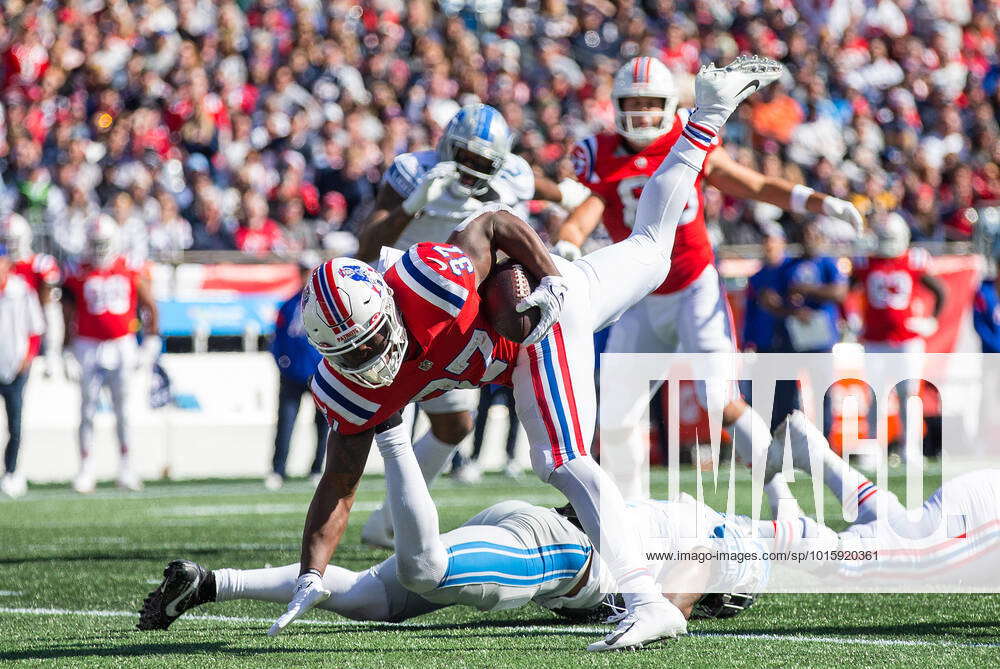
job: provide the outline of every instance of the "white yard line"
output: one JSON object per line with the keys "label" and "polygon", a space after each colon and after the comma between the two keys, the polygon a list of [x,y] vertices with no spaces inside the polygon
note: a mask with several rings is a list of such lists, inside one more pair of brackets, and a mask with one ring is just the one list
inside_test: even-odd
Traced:
{"label": "white yard line", "polygon": [[[791,635],[712,632],[693,632],[690,636],[702,638],[728,638],[744,640],[752,640],[849,645],[967,648],[1000,648],[1000,643],[964,643],[947,641],[803,636]],[[128,611],[82,610],[44,608],[0,607],[0,614],[48,616],[113,617],[137,618],[137,613]],[[425,628],[439,626],[434,624],[361,622],[342,620],[299,619],[295,624],[313,626],[363,626],[379,628]],[[586,633],[601,634],[608,632],[609,627],[577,626],[502,626],[501,629],[516,632]],[[251,623],[265,625],[273,624],[273,619],[267,618],[190,614],[184,616],[183,620],[197,620],[234,623]]]}
{"label": "white yard line", "polygon": [[0,596],[14,597],[23,595],[24,593],[22,591],[0,590]]}

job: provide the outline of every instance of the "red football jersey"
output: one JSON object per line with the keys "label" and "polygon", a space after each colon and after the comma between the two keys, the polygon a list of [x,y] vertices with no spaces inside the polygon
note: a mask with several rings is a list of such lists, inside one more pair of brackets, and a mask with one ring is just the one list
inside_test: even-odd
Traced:
{"label": "red football jersey", "polygon": [[368,388],[357,384],[339,373],[325,360],[321,361],[311,383],[314,399],[332,427],[342,434],[356,434],[380,424],[412,401],[429,399],[456,388],[474,388],[487,383],[509,385],[520,345],[500,336],[480,309],[480,297],[476,291],[474,266],[466,254],[457,246],[426,242],[412,246],[384,273],[385,281],[390,288],[409,338],[408,355],[391,385],[378,388]]}
{"label": "red football jersey", "polygon": [[21,276],[37,294],[42,285],[56,285],[60,280],[60,271],[57,263],[51,255],[38,253],[18,262],[14,263],[12,268],[15,273]]}
{"label": "red football jersey", "polygon": [[901,256],[894,258],[861,258],[855,262],[854,276],[864,285],[863,333],[861,337],[863,341],[899,343],[920,337],[906,326],[906,320],[913,315],[912,307],[916,286],[926,271],[929,255],[924,249],[912,248]]}
{"label": "red football jersey", "polygon": [[114,339],[135,332],[134,324],[137,318],[137,288],[140,278],[140,271],[131,265],[124,256],[119,256],[106,267],[95,267],[88,264],[68,266],[63,287],[72,294],[76,303],[76,325],[77,335],[102,340]]}
{"label": "red football jersey", "polygon": [[[665,158],[684,128],[688,115],[687,110],[678,110],[671,130],[655,140],[638,154],[629,153],[618,134],[606,133],[586,138],[575,146],[572,157],[578,180],[606,202],[602,222],[613,241],[618,242],[628,237],[631,233],[640,195],[645,184]],[[659,294],[674,293],[690,285],[715,258],[704,219],[704,201],[700,174],[681,217],[672,250],[671,267],[666,280],[653,292]],[[718,140],[714,140],[709,152],[718,146]]]}

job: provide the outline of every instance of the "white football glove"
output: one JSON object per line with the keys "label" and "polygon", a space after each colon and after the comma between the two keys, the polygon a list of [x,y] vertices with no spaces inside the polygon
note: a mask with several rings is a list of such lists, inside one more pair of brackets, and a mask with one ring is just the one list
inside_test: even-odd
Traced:
{"label": "white football glove", "polygon": [[63,372],[66,380],[72,383],[76,383],[80,381],[81,377],[81,365],[74,354],[69,348],[65,348],[62,353]]}
{"label": "white football glove", "polygon": [[145,335],[138,356],[136,356],[136,370],[152,369],[162,349],[162,341],[160,335]]}
{"label": "white football glove", "polygon": [[325,588],[321,577],[314,572],[309,572],[298,577],[294,594],[285,613],[281,615],[268,631],[268,635],[273,637],[277,635],[290,624],[318,604],[323,602],[331,596],[331,592]]}
{"label": "white football glove", "polygon": [[436,165],[425,173],[415,189],[404,201],[401,205],[404,211],[412,217],[425,207],[428,203],[437,199],[444,193],[446,188],[460,176],[454,162],[446,161]]}
{"label": "white football glove", "polygon": [[559,240],[552,248],[553,253],[571,262],[576,260],[582,256],[582,252],[580,248],[571,242],[564,240]]}
{"label": "white football glove", "polygon": [[533,307],[539,307],[541,315],[538,325],[522,343],[527,346],[534,344],[542,340],[554,324],[558,321],[562,308],[567,287],[567,283],[562,276],[550,275],[542,278],[537,288],[517,304],[515,308],[518,313],[522,313]]}
{"label": "white football glove", "polygon": [[911,317],[906,320],[905,325],[909,330],[925,338],[934,334],[938,329],[938,322],[936,318],[932,317]]}
{"label": "white football glove", "polygon": [[856,236],[860,236],[862,232],[864,221],[862,216],[855,206],[849,202],[832,196],[827,196],[822,202],[822,208],[823,214],[829,217],[844,221],[850,224],[854,229]]}

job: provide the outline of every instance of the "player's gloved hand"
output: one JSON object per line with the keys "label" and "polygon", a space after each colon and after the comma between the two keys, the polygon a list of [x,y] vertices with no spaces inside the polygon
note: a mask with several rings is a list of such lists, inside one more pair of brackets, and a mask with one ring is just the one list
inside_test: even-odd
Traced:
{"label": "player's gloved hand", "polygon": [[331,592],[325,588],[320,575],[313,570],[300,576],[297,580],[294,595],[285,613],[281,615],[268,631],[269,636],[276,636],[290,624],[318,604],[323,602],[331,596]]}
{"label": "player's gloved hand", "polygon": [[80,382],[81,374],[81,366],[75,355],[69,348],[65,348],[62,353],[62,360],[63,372],[66,380],[72,383]]}
{"label": "player's gloved hand", "polygon": [[569,261],[574,261],[582,256],[582,252],[580,248],[571,242],[564,240],[559,240],[552,248],[553,253]]}
{"label": "player's gloved hand", "polygon": [[412,216],[416,214],[425,207],[428,203],[437,199],[444,193],[446,188],[459,177],[459,173],[453,161],[447,161],[438,164],[425,173],[415,189],[404,201],[401,206],[406,213]]}
{"label": "player's gloved hand", "polygon": [[929,337],[935,333],[938,329],[938,322],[936,318],[932,317],[911,317],[906,320],[905,325],[909,330],[923,337]]}
{"label": "player's gloved hand", "polygon": [[832,196],[829,196],[822,200],[822,210],[824,215],[844,221],[850,224],[854,229],[856,236],[860,236],[862,232],[864,221],[862,216],[855,206],[849,202]]}
{"label": "player's gloved hand", "polygon": [[522,313],[533,307],[539,307],[541,314],[538,324],[535,328],[522,343],[526,345],[532,345],[542,340],[554,324],[558,321],[562,308],[567,287],[567,282],[562,276],[550,275],[542,278],[537,288],[516,305],[516,311]]}
{"label": "player's gloved hand", "polygon": [[137,369],[151,369],[155,363],[162,350],[162,341],[160,335],[145,335],[137,360]]}

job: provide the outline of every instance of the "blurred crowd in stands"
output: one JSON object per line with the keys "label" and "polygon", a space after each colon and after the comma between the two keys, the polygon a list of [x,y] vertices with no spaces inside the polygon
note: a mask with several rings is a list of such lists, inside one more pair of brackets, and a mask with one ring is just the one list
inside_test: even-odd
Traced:
{"label": "blurred crowd in stands", "polygon": [[[727,62],[743,50],[778,58],[788,67],[784,79],[747,105],[726,128],[726,140],[740,161],[854,202],[864,215],[879,207],[902,210],[916,240],[968,240],[975,226],[977,205],[1000,197],[1000,63],[997,52],[999,3],[985,0],[346,0],[5,0],[0,6],[0,215],[15,209],[30,219],[38,245],[63,257],[80,252],[84,222],[103,210],[120,223],[133,255],[169,259],[188,249],[290,254],[309,248],[349,254],[355,247],[354,229],[370,205],[383,171],[395,154],[434,146],[445,123],[463,103],[480,100],[499,108],[518,137],[515,150],[556,180],[573,174],[566,154],[578,138],[612,126],[611,78],[618,64],[636,55],[656,55],[672,68],[681,91],[689,91],[700,64]],[[706,208],[717,242],[759,243],[761,226],[784,215],[768,205],[733,201],[710,189]]]}

